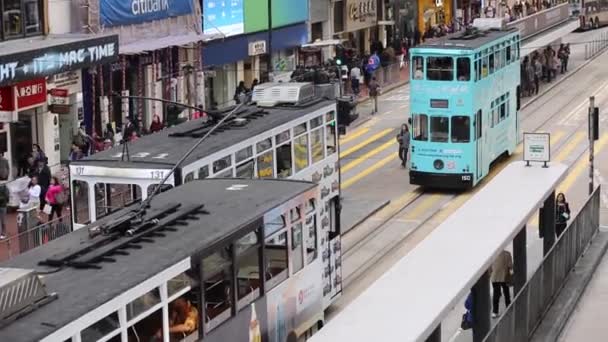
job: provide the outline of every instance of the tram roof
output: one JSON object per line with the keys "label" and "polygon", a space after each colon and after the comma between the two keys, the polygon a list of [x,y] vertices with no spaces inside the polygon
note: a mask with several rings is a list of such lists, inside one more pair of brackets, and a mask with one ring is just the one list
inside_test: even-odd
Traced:
{"label": "tram roof", "polygon": [[513,28],[505,30],[491,30],[483,31],[483,34],[471,39],[469,38],[463,38],[464,35],[451,36],[447,37],[442,37],[431,42],[425,42],[415,47],[414,49],[442,49],[465,50],[473,50],[478,49],[495,41],[517,32],[517,29]]}
{"label": "tram roof", "polygon": [[448,314],[470,290],[483,273],[487,271],[501,251],[508,245],[564,177],[568,168],[565,164],[553,163],[547,168],[537,165],[526,167],[522,161],[511,163],[489,183],[441,224],[408,254],[402,258],[310,339],[311,342],[322,342],[347,341],[352,342],[375,341],[425,341]]}
{"label": "tram roof", "polygon": [[[149,212],[178,202],[185,206],[203,203],[208,214],[201,214],[174,232],[164,232],[165,237],[155,237],[154,243],[145,243],[141,249],[130,249],[127,256],[114,255],[116,262],[102,262],[99,269],[79,269],[67,267],[55,273],[44,275],[44,282],[49,293],[57,292],[58,298],[0,329],[0,340],[16,342],[37,341],[50,334],[165,269],[195,254],[201,253],[235,237],[239,231],[269,211],[313,188],[314,184],[302,181],[284,180],[210,179],[190,182],[187,187],[179,187],[160,194],[152,200]],[[0,267],[9,267],[50,271],[54,269],[37,265],[40,261],[76,249],[89,239],[86,227],[20,255],[4,263]],[[97,222],[105,222],[127,211],[122,210]],[[241,190],[230,190],[235,185],[247,185]]]}
{"label": "tram roof", "polygon": [[[131,161],[121,161],[121,157],[114,157],[123,151],[123,145],[99,152],[80,160],[71,162],[71,165],[91,165],[107,167],[132,168],[145,168],[144,164],[153,168],[169,168],[176,164],[187,149],[195,143],[200,137],[187,136],[183,137],[169,136],[173,133],[193,130],[203,125],[203,119],[196,119],[168,128],[156,133],[144,136],[135,141],[128,144],[128,148]],[[187,165],[252,137],[282,125],[327,106],[336,104],[334,100],[322,99],[299,105],[280,106],[269,108],[262,108],[255,105],[244,106],[242,110],[244,115],[251,114],[262,111],[268,113],[249,120],[244,127],[225,128],[223,127],[212,134],[185,160],[183,165]],[[145,157],[132,157],[138,153],[150,153]],[[166,158],[160,159],[154,157],[164,153],[168,154]]]}

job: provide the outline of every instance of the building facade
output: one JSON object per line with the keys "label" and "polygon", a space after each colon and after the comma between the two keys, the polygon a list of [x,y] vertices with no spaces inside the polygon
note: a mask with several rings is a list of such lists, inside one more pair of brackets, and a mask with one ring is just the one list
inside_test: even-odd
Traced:
{"label": "building facade", "polygon": [[62,160],[67,159],[74,131],[75,123],[82,114],[82,105],[81,70],[114,62],[118,57],[118,36],[110,34],[89,35],[75,34],[66,34],[72,30],[71,12],[72,8],[69,2],[54,0],[0,0],[3,21],[0,37],[0,150],[8,161],[11,169],[10,180],[22,175],[34,143],[39,145],[45,153],[52,171],[57,171]]}
{"label": "building facade", "polygon": [[309,0],[280,1],[276,0],[235,0],[231,1],[211,0],[202,0],[204,34],[220,36],[202,45],[203,62],[205,70],[205,108],[221,108],[234,104],[235,89],[242,80],[249,89],[256,78],[260,83],[269,80],[287,80],[298,63],[298,47],[309,41]]}
{"label": "building facade", "polygon": [[[200,5],[198,0],[154,1],[124,0],[86,0],[78,18],[80,25],[77,29],[82,33],[96,34],[100,32],[117,34],[120,40],[120,55],[117,61],[109,65],[102,65],[89,69],[83,74],[84,106],[84,123],[89,134],[101,135],[107,130],[108,124],[116,130],[124,124],[127,117],[133,120],[139,127],[141,133],[145,133],[155,115],[164,121],[168,118],[166,105],[160,102],[143,99],[144,97],[171,100],[196,106],[203,103],[202,90],[201,58],[198,46],[206,37],[202,34]],[[183,116],[191,115],[193,111],[184,111]],[[133,96],[138,97],[129,99],[121,96]]]}

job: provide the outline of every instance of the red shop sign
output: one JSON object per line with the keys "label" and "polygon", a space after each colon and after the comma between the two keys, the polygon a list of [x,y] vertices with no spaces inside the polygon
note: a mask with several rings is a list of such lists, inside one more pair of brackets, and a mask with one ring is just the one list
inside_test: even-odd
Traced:
{"label": "red shop sign", "polygon": [[[6,103],[6,108],[0,109],[3,111],[10,111],[17,110],[42,104],[47,101],[46,81],[44,78],[22,81],[12,86],[4,87],[0,88],[0,94],[2,97],[1,103]],[[6,102],[8,98],[13,99],[13,92],[16,88],[17,94],[17,108],[13,108],[15,107],[13,103]]]}
{"label": "red shop sign", "polygon": [[14,96],[13,94],[12,87],[0,87],[0,111],[4,111],[11,112],[15,110]]}

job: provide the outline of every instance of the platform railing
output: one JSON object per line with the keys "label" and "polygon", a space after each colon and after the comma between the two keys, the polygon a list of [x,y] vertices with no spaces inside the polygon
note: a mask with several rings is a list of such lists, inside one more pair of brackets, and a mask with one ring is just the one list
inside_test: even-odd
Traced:
{"label": "platform railing", "polygon": [[592,239],[599,230],[600,188],[598,186],[568,227],[546,255],[541,264],[497,322],[486,337],[483,342],[522,341],[527,341],[542,320],[544,315],[554,299],[558,295],[568,276],[578,260],[585,252]]}
{"label": "platform railing", "polygon": [[585,42],[585,61],[592,58],[605,51],[608,46],[608,31],[604,31],[606,32],[601,32],[595,35],[590,39]]}

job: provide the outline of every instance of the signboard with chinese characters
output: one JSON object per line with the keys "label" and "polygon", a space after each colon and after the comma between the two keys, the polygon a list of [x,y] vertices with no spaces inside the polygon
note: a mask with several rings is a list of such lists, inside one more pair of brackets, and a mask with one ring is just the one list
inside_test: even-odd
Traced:
{"label": "signboard with chinese characters", "polygon": [[34,50],[29,50],[0,56],[0,85],[10,85],[20,81],[44,77],[72,70],[81,69],[92,65],[109,63],[117,60],[119,52],[118,35],[111,35],[97,38],[85,39],[76,41],[69,43],[57,45]]}
{"label": "signboard with chinese characters", "polygon": [[136,24],[173,17],[191,14],[194,12],[193,2],[186,0],[105,0],[99,2],[100,6],[100,21],[103,26],[107,27]]}
{"label": "signboard with chinese characters", "polygon": [[346,27],[345,31],[350,32],[370,27],[375,26],[377,22],[377,8],[376,0],[346,0],[345,17]]}
{"label": "signboard with chinese characters", "polygon": [[[14,86],[0,87],[0,110],[5,111],[18,111],[44,104],[47,100],[46,85],[46,81],[44,78],[40,78],[17,83]],[[14,99],[15,95],[16,90],[16,107]]]}
{"label": "signboard with chinese characters", "polygon": [[81,73],[79,69],[74,71],[68,71],[63,73],[52,75],[49,80],[49,83],[53,83],[56,88],[66,89],[68,92],[68,94],[74,94],[82,91],[81,80]]}
{"label": "signboard with chinese characters", "polygon": [[524,133],[524,155],[523,159],[529,164],[529,162],[542,162],[546,164],[550,159],[550,133]]}
{"label": "signboard with chinese characters", "polygon": [[248,50],[249,56],[253,56],[265,54],[266,52],[266,41],[263,40],[259,41],[250,42],[248,46],[249,48]]}

